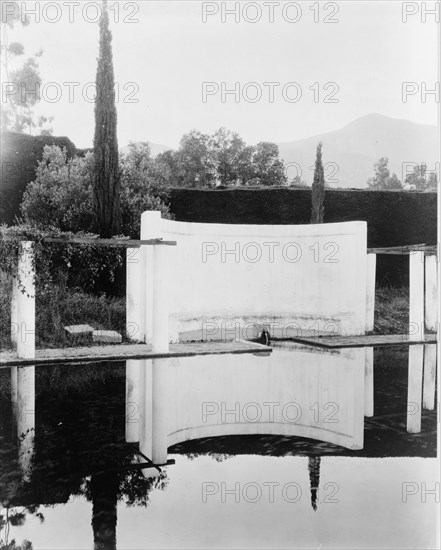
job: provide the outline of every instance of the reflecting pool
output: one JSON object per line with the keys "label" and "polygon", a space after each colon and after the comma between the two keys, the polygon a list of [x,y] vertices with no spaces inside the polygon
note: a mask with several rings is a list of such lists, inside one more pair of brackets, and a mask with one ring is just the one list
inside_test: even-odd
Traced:
{"label": "reflecting pool", "polygon": [[[408,347],[326,350],[280,341],[269,356],[231,355],[0,369],[1,441],[0,484],[1,546],[30,540],[34,549],[110,548],[127,549],[147,548],[436,548],[439,511],[439,476],[437,452],[437,399],[434,373],[425,365],[419,378],[408,367]],[[424,352],[431,358],[435,349]]]}

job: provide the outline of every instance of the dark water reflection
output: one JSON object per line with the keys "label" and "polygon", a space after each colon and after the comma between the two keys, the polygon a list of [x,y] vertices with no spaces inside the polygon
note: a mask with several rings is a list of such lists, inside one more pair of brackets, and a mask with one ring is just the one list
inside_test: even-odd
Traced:
{"label": "dark water reflection", "polygon": [[[407,433],[408,393],[407,348],[375,349],[373,386],[370,398],[364,356],[321,352],[296,347],[275,350],[271,357],[232,356],[175,360],[157,375],[151,362],[0,369],[1,428],[0,499],[2,507],[0,541],[4,548],[10,542],[32,541],[33,548],[52,548],[263,547],[436,547],[435,526],[439,506],[432,494],[422,502],[421,483],[432,489],[439,478],[437,471],[437,415],[435,410],[420,409],[421,432]],[[201,403],[209,413],[221,401],[230,411],[239,398],[243,403],[296,402],[304,413],[302,422],[312,439],[293,435],[286,417],[272,418],[277,429],[264,422],[259,426],[242,418],[211,414],[207,422],[201,421]],[[338,404],[339,424],[326,426],[318,416],[328,403]],[[161,457],[165,440],[165,459],[174,459],[177,464],[157,469],[145,463],[155,454]],[[347,447],[329,442],[338,435]],[[148,412],[163,420],[151,423]],[[373,397],[373,415],[366,409]],[[200,429],[207,437],[194,439]],[[169,427],[160,431],[165,416]]]}

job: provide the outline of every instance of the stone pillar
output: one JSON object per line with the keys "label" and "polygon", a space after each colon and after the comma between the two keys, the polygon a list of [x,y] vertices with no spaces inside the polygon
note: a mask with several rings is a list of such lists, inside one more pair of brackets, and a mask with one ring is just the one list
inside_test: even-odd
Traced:
{"label": "stone pillar", "polygon": [[19,290],[18,279],[18,264],[17,269],[12,279],[11,305],[11,317],[10,334],[12,347],[15,349],[17,348],[17,343],[19,338],[18,311]]}
{"label": "stone pillar", "polygon": [[437,329],[438,298],[437,285],[437,257],[434,255],[426,255],[425,258],[425,328],[429,331],[436,331]]}
{"label": "stone pillar", "polygon": [[143,248],[147,247],[139,247],[137,248],[127,248],[126,255],[126,334],[129,339],[135,342],[141,342],[145,341],[145,334],[144,321],[145,315],[144,311],[145,303],[143,277]]}
{"label": "stone pillar", "polygon": [[168,247],[163,245],[155,245],[153,252],[153,297],[152,336],[152,351],[159,353],[169,353],[169,300],[170,286],[169,282],[171,265],[168,261],[169,253]]}
{"label": "stone pillar", "polygon": [[18,288],[17,311],[18,338],[17,339],[17,356],[20,358],[31,359],[35,358],[35,290],[34,269],[33,260],[34,258],[33,241],[23,241],[20,246],[18,261]]}
{"label": "stone pillar", "polygon": [[424,252],[410,252],[409,257],[409,335],[412,340],[420,341],[424,341],[424,264]]}
{"label": "stone pillar", "polygon": [[367,254],[367,266],[366,289],[366,323],[365,330],[368,332],[373,331],[374,327],[375,296],[376,272],[376,254]]}
{"label": "stone pillar", "polygon": [[420,344],[409,346],[408,371],[408,387],[407,410],[407,433],[420,433],[421,429],[422,382],[423,374],[423,358],[424,346]]}
{"label": "stone pillar", "polygon": [[[143,271],[142,272],[143,299],[144,301],[142,310],[144,319],[142,324],[144,337],[142,341],[152,343],[153,307],[153,280],[154,274],[153,270],[154,256],[154,246],[141,246],[142,253],[141,254]],[[161,213],[158,211],[145,211],[141,217],[141,239],[144,240],[162,238],[161,229]]]}

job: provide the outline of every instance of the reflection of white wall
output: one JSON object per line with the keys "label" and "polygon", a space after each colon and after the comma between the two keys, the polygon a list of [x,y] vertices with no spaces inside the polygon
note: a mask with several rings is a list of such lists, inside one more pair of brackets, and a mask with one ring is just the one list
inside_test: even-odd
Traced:
{"label": "reflection of white wall", "polygon": [[[166,247],[169,265],[167,282],[170,295],[170,311],[172,322],[172,336],[182,331],[200,329],[203,322],[260,322],[277,323],[281,326],[287,323],[296,323],[302,328],[326,329],[326,323],[337,323],[342,334],[363,334],[365,329],[366,309],[366,222],[350,222],[331,224],[289,226],[206,224],[178,222],[160,219],[160,212],[145,212],[142,216],[141,238],[161,238],[177,241],[177,247]],[[145,301],[146,312],[132,317],[146,319],[141,331],[151,339],[152,269],[152,247],[145,247],[141,257],[144,264]]]}
{"label": "reflection of white wall", "polygon": [[148,411],[140,425],[140,450],[160,464],[166,462],[166,447],[185,440],[224,435],[268,434],[305,437],[329,442],[353,449],[363,448],[365,353],[364,348],[315,353],[313,348],[293,346],[288,350],[275,350],[270,357],[256,357],[252,355],[229,355],[205,357],[187,357],[172,361],[161,359],[142,364],[140,380],[140,407],[141,415]]}
{"label": "reflection of white wall", "polygon": [[273,434],[304,437],[326,441],[354,449],[363,448],[365,349],[344,350],[339,354],[309,353],[300,348],[296,351],[275,351],[271,357],[263,358],[231,355],[213,358],[196,357],[182,358],[179,365],[169,369],[168,384],[170,388],[169,404],[168,444],[203,437],[232,434]]}

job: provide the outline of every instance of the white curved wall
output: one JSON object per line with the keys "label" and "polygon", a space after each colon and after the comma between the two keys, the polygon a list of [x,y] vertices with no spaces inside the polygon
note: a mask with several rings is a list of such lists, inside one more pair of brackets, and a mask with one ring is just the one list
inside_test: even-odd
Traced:
{"label": "white curved wall", "polygon": [[[342,334],[363,334],[365,329],[366,303],[367,222],[352,222],[312,225],[240,225],[185,223],[161,219],[159,212],[146,212],[142,214],[141,235],[142,239],[159,238],[177,241],[177,247],[167,247],[168,266],[166,283],[169,290],[171,329],[171,339],[176,340],[179,332],[217,326],[227,322],[230,326],[255,322],[261,324],[265,323],[282,328],[289,326],[338,332]],[[152,263],[153,247],[144,247],[141,256],[143,289],[141,299],[145,309],[139,314],[142,336],[151,339]]]}

